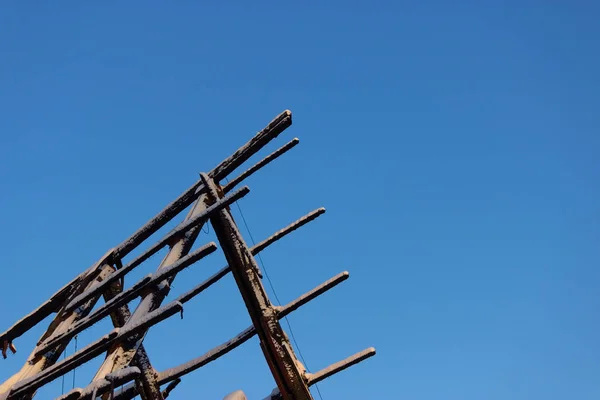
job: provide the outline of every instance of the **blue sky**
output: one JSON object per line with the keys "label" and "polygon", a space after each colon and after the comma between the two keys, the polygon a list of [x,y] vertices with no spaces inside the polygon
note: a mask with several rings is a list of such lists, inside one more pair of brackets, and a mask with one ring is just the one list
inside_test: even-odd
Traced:
{"label": "blue sky", "polygon": [[[285,108],[294,112],[294,125],[260,154],[266,154],[296,136],[302,142],[292,152],[247,181],[252,192],[239,203],[256,241],[321,205],[329,210],[322,218],[262,253],[265,267],[282,302],[287,302],[344,269],[350,271],[350,281],[289,316],[293,331],[310,370],[317,370],[371,345],[379,355],[318,385],[323,399],[589,399],[600,396],[599,262],[599,134],[600,8],[592,2],[307,2],[300,5],[284,2],[210,4],[149,1],[115,5],[88,2],[6,3],[0,15],[0,150],[0,241],[3,255],[2,324],[7,327],[129,235],[197,179],[197,172],[210,170]],[[159,371],[195,357],[245,328],[250,322],[231,276],[187,305],[183,321],[176,317],[153,329],[145,341],[153,363]],[[260,400],[275,387],[255,338],[231,354],[184,379],[171,398],[190,399],[200,390],[203,398],[218,399],[238,388]],[[171,299],[223,266],[223,257],[216,253],[177,277]],[[0,377],[6,378],[18,369],[48,322],[17,340],[18,354],[0,362]],[[79,336],[80,347],[111,329],[109,320]],[[85,387],[101,359],[77,371],[75,385]],[[40,398],[53,398],[62,391],[60,379],[40,392]],[[154,269],[162,254],[128,279],[127,284]],[[214,239],[211,231],[200,236],[198,246]],[[64,387],[71,389],[74,374],[67,375]]]}

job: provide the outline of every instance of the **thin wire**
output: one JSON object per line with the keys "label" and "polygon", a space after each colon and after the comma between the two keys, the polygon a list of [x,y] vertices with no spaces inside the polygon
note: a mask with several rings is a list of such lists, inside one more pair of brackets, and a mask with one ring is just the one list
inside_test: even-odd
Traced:
{"label": "thin wire", "polygon": [[[305,367],[308,369],[308,366],[304,358],[294,334],[290,323],[286,315],[284,319],[287,325],[292,339],[300,357]],[[278,297],[271,280],[268,274],[261,256],[260,253],[257,256],[261,265],[262,270],[277,301],[280,306],[281,302]],[[244,216],[238,201],[235,202],[241,217],[249,236],[252,241],[253,246],[256,244],[247,222]],[[319,388],[317,384],[314,384],[315,387],[318,393],[320,399],[323,400],[323,398]]]}
{"label": "thin wire", "polygon": [[[76,369],[77,368],[74,368],[73,371],[72,388],[73,390],[75,387]],[[78,337],[76,334],[74,338],[75,344],[75,348],[74,353],[78,352],[77,351],[78,345]]]}
{"label": "thin wire", "polygon": [[[62,376],[62,380],[61,389],[62,393],[60,394],[64,394],[65,377],[64,373]],[[66,357],[67,347],[65,347],[65,349],[63,353],[63,360],[67,358]]]}

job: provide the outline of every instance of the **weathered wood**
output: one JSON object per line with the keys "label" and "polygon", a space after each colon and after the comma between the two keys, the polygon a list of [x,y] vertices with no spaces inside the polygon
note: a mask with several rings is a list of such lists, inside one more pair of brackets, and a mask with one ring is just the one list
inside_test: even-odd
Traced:
{"label": "weathered wood", "polygon": [[290,110],[285,110],[271,121],[263,130],[258,133],[247,143],[236,151],[232,156],[225,160],[218,166],[207,174],[217,182],[219,182],[228,176],[232,172],[240,166],[272,140],[275,138],[292,124],[292,114]]}
{"label": "weathered wood", "polygon": [[98,274],[91,274],[98,269],[101,265],[104,265],[105,260],[112,257],[112,249],[103,257],[84,272],[76,277],[52,296],[51,298],[35,310],[20,320],[5,332],[0,335],[0,343],[6,340],[9,343],[28,331],[46,318],[60,309],[66,299],[78,290],[82,291],[84,287],[89,284],[92,278],[96,278]]}
{"label": "weathered wood", "polygon": [[[254,326],[260,339],[263,353],[278,386],[283,394],[285,400],[312,400],[312,394],[303,380],[303,372],[299,368],[299,363],[285,334],[279,323],[276,313],[265,291],[257,272],[257,265],[235,224],[231,215],[228,210],[222,210],[211,218],[211,222],[247,308]],[[214,182],[205,174],[200,174],[204,184],[207,188],[207,194],[212,202],[216,202],[219,198],[218,192]]]}
{"label": "weathered wood", "polygon": [[[230,156],[217,165],[209,174],[213,178],[218,181],[222,180],[275,138],[292,124],[292,116],[291,111],[285,110],[271,121],[266,127],[259,132],[247,143]],[[122,258],[132,250],[169,222],[173,218],[193,203],[204,190],[202,186],[202,181],[199,180],[189,188],[137,231],[116,248],[116,254],[118,258]]]}
{"label": "weathered wood", "polygon": [[[151,376],[157,377],[157,372],[153,367],[143,344],[138,347],[138,349],[131,363],[140,370],[140,375]],[[111,312],[111,320],[115,328],[122,328],[132,315],[127,304],[125,304],[120,307],[116,308],[112,314]],[[120,282],[114,282],[104,294],[105,302],[110,302],[115,297],[121,293],[123,289]],[[145,391],[141,387],[142,392]]]}
{"label": "weathered wood", "polygon": [[[256,330],[254,326],[250,326],[226,342],[210,350],[206,353],[181,365],[163,371],[158,374],[158,383],[162,385],[182,377],[214,361],[235,349],[256,335]],[[350,276],[346,271],[339,274],[282,307],[277,308],[277,318],[281,319],[288,315],[292,312],[346,280]],[[138,393],[133,385],[124,389],[123,393],[119,394],[115,399],[124,400],[129,400],[134,398]]]}
{"label": "weathered wood", "polygon": [[149,314],[135,324],[121,328],[116,328],[108,334],[58,363],[27,379],[20,381],[11,388],[8,399],[17,399],[20,395],[33,392],[40,387],[69,372],[78,366],[98,356],[108,349],[113,343],[127,339],[132,336],[149,327],[159,323],[168,318],[182,311],[182,307],[180,303],[173,302]]}
{"label": "weathered wood", "polygon": [[[8,392],[12,386],[21,381],[29,378],[39,373],[46,368],[55,364],[60,356],[66,348],[66,344],[61,344],[39,357],[35,357],[36,349],[34,349],[24,366],[14,375],[0,385],[0,393],[4,393],[8,394]],[[88,315],[99,298],[93,298],[75,312],[71,313],[67,316],[57,315],[50,324],[47,330],[42,336],[39,342],[42,342],[53,334],[59,334],[65,331],[75,322]],[[113,273],[114,267],[107,265],[100,266],[99,274],[94,279],[101,280]],[[24,398],[24,400],[32,399],[33,393]],[[94,282],[89,282],[87,288],[92,286]],[[92,266],[88,271],[95,270],[95,266]],[[84,290],[85,288],[77,288],[77,290]]]}
{"label": "weathered wood", "polygon": [[108,285],[116,280],[121,278],[166,246],[170,244],[188,231],[202,225],[210,216],[246,195],[249,191],[249,187],[244,187],[226,197],[192,218],[183,222],[168,233],[161,239],[135,259],[103,281],[98,283],[94,288],[87,290],[72,300],[65,308],[66,311],[72,311],[88,299],[104,291]]}
{"label": "weathered wood", "polygon": [[299,138],[294,138],[288,143],[267,156],[263,159],[248,169],[238,176],[227,183],[223,188],[223,192],[226,193],[230,191],[236,186],[259,170],[270,163],[278,158],[282,155],[296,146],[299,142]]}
{"label": "weathered wood", "polygon": [[139,368],[135,367],[128,367],[107,375],[103,380],[99,380],[92,383],[85,388],[75,388],[67,393],[55,399],[56,400],[92,400],[92,394],[95,392],[97,396],[102,395],[117,386],[123,385],[131,381],[140,375],[141,372]]}
{"label": "weathered wood", "polygon": [[313,374],[307,373],[306,376],[308,380],[308,385],[313,385],[331,376],[363,361],[377,354],[374,347],[370,347],[343,360],[327,367]]}
{"label": "weathered wood", "polygon": [[[355,365],[377,354],[375,348],[371,347],[353,355],[343,360],[313,374],[309,373],[305,374],[308,386],[311,386],[354,365]],[[275,388],[264,400],[282,400],[283,398],[278,388]]]}
{"label": "weathered wood", "polygon": [[256,254],[260,252],[265,248],[280,239],[310,222],[314,220],[325,213],[326,209],[324,208],[319,208],[296,221],[277,232],[268,238],[257,244],[253,247],[252,251]]}
{"label": "weathered wood", "polygon": [[36,355],[43,354],[51,348],[59,343],[72,338],[76,335],[94,324],[110,314],[116,308],[128,303],[137,297],[141,291],[150,285],[157,285],[166,278],[177,273],[193,264],[207,255],[215,251],[217,247],[215,243],[209,243],[185,257],[170,265],[154,276],[150,275],[143,278],[131,287],[131,288],[121,292],[85,318],[73,325],[65,332],[59,335],[53,336],[47,339],[45,343],[41,345]]}
{"label": "weathered wood", "polygon": [[[142,332],[138,337],[128,341],[112,348],[101,366],[95,375],[94,380],[99,379],[105,374],[116,369],[122,368],[130,363],[132,359],[136,356],[137,350],[142,344],[146,332]],[[157,284],[163,288],[159,291],[151,292],[143,298],[130,319],[129,323],[135,323],[136,320],[142,318],[149,312],[160,305],[167,294],[174,275]],[[186,235],[178,240],[172,247],[161,263],[158,270],[164,270],[170,264],[174,263],[189,252],[200,231],[201,225],[197,225],[194,229],[188,231]],[[162,395],[154,373],[143,373],[139,381],[137,387],[144,400],[162,400]],[[208,208],[204,203],[202,195],[189,212],[186,218],[186,221],[194,219],[195,217],[204,213]]]}
{"label": "weathered wood", "polygon": [[[222,187],[218,184],[291,124],[291,112],[285,110],[242,147],[210,171],[135,233],[74,279],[39,307],[0,335],[0,346],[4,357],[9,350],[16,351],[12,341],[53,313],[57,314],[22,370],[0,386],[0,400],[31,400],[40,387],[108,350],[106,357],[91,383],[85,389],[77,388],[57,400],[113,399],[115,385],[135,381],[114,397],[123,400],[139,395],[144,400],[164,400],[183,376],[217,359],[257,335],[265,358],[278,387],[269,398],[289,400],[312,400],[310,386],[375,354],[375,350],[371,348],[313,374],[307,372],[296,356],[279,320],[349,277],[345,271],[284,306],[276,306],[271,303],[261,282],[262,277],[254,256],[274,242],[324,213],[326,209],[318,209],[251,248],[247,246],[228,207],[247,192],[247,187],[228,195],[238,184],[298,144],[297,138],[267,156]],[[183,312],[182,305],[229,273],[233,275],[252,321],[252,326],[227,342],[186,363],[159,373],[153,368],[143,345],[143,341],[150,327],[179,311]],[[202,227],[207,221],[211,223],[228,262],[227,266],[168,305],[160,307],[169,292],[176,274],[216,248],[212,243],[188,255]],[[58,361],[67,344],[77,334],[109,315],[115,328],[112,332],[62,360]],[[167,245],[171,248],[155,274],[145,277],[124,291],[124,276]],[[123,267],[123,258],[190,205],[192,205],[185,220],[135,259]],[[133,314],[129,309],[128,303],[140,295],[141,301]],[[91,312],[100,295],[104,297],[106,304]],[[241,390],[226,397],[246,398]],[[168,388],[161,391],[161,384]]]}
{"label": "weathered wood", "polygon": [[[256,255],[272,244],[310,222],[314,220],[325,212],[325,208],[320,208],[304,216],[293,223],[285,227],[250,249],[251,255]],[[177,300],[183,304],[202,292],[228,274],[231,270],[229,266],[227,265],[216,273],[203,282],[187,292],[181,295]]]}
{"label": "weathered wood", "polygon": [[323,294],[349,278],[349,272],[344,271],[301,296],[293,301],[282,307],[276,307],[278,314],[278,318],[283,318],[292,312]]}

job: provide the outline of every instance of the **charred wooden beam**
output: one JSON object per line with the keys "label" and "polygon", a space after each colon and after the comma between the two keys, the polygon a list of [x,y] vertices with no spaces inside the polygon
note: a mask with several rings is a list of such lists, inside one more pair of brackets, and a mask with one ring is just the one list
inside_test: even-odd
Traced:
{"label": "charred wooden beam", "polygon": [[115,329],[100,339],[61,361],[46,369],[34,376],[19,382],[12,387],[9,394],[8,399],[16,399],[21,395],[33,392],[42,386],[69,372],[78,366],[98,356],[107,350],[113,343],[127,339],[132,336],[149,327],[157,324],[175,314],[181,312],[183,308],[180,303],[173,302],[149,314],[143,319],[132,325],[119,329]]}
{"label": "charred wooden beam", "polygon": [[321,215],[325,213],[326,209],[324,208],[319,208],[296,221],[277,232],[268,238],[259,243],[252,248],[253,254],[257,254],[267,247],[273,243],[286,236],[290,233],[296,230],[319,217]]}
{"label": "charred wooden beam", "polygon": [[[276,381],[286,400],[312,400],[312,396],[302,377],[302,372],[299,368],[299,363],[285,334],[279,323],[274,309],[265,291],[257,272],[258,267],[236,226],[231,215],[228,210],[222,210],[210,219],[239,289],[261,342],[261,347],[266,360]],[[207,194],[210,200],[216,203],[219,199],[218,191],[214,182],[205,174],[201,174],[204,184],[208,190]]]}
{"label": "charred wooden beam", "polygon": [[[138,336],[111,348],[105,360],[95,375],[94,380],[101,379],[104,374],[126,366],[140,355],[139,349],[143,348],[142,342],[146,332],[141,332]],[[168,276],[163,276],[163,280],[156,285],[162,289],[146,294],[127,323],[133,323],[140,318],[144,318],[146,314],[159,306],[168,293],[171,283],[175,276],[173,273]],[[173,245],[161,263],[158,269],[160,275],[168,268],[170,264],[175,263],[189,252],[200,231],[201,225],[199,225],[189,231]],[[162,400],[163,397],[157,382],[157,374],[153,369],[144,367],[136,386],[143,400]],[[199,199],[188,213],[186,220],[191,220],[204,212],[207,208],[203,200],[204,194]]]}
{"label": "charred wooden beam", "polygon": [[[257,254],[271,244],[280,239],[323,214],[326,210],[322,208],[312,212],[273,235],[266,240],[260,243],[251,250],[253,254]],[[112,353],[107,360],[106,364],[101,367],[97,375],[98,376],[107,371],[113,366],[119,366],[126,365],[131,354],[131,349],[135,349],[138,344],[132,345],[128,343],[127,346]],[[188,301],[224,276],[229,272],[229,267],[226,267],[210,278],[202,284],[193,289],[177,299],[182,304]],[[160,299],[155,297],[150,297],[150,299],[145,301],[149,305],[155,304]],[[141,303],[138,309],[143,311],[145,306]],[[165,259],[166,261],[170,256],[171,252]]]}
{"label": "charred wooden beam", "polygon": [[162,393],[162,395],[164,399],[168,398],[170,394],[181,382],[180,378],[175,380],[171,382],[170,382]]}
{"label": "charred wooden beam", "polygon": [[85,388],[76,388],[65,394],[55,399],[56,400],[91,400],[94,393],[99,396],[111,390],[115,387],[123,385],[133,380],[140,375],[141,371],[136,367],[128,367],[107,375],[103,380],[96,381],[92,383]]}
{"label": "charred wooden beam", "polygon": [[105,256],[89,268],[83,273],[79,275],[53,295],[52,294],[51,298],[35,310],[20,320],[5,332],[0,335],[0,343],[6,341],[10,344],[14,340],[28,331],[46,318],[60,309],[67,298],[75,293],[84,289],[85,285],[89,284],[89,276],[91,271],[95,271],[104,261],[112,256],[112,251],[108,251]]}
{"label": "charred wooden beam", "polygon": [[[256,330],[254,326],[250,326],[236,336],[224,343],[210,350],[203,355],[178,366],[160,372],[158,376],[158,383],[162,385],[182,377],[202,367],[232,351],[256,335]],[[334,277],[299,297],[285,306],[281,307],[275,309],[277,318],[281,319],[346,280],[349,276],[348,272],[342,272]],[[115,400],[129,400],[134,398],[138,394],[134,385],[125,388],[123,392],[115,397]]]}
{"label": "charred wooden beam", "polygon": [[69,340],[76,335],[107,316],[117,308],[128,303],[137,297],[143,289],[151,285],[156,285],[168,277],[179,272],[188,267],[209,254],[215,251],[217,247],[215,243],[210,243],[166,267],[154,276],[148,275],[128,289],[117,295],[103,305],[85,318],[79,321],[62,334],[50,337],[41,345],[36,354],[37,355],[43,354],[51,348],[64,341]]}
{"label": "charred wooden beam", "polygon": [[292,312],[323,294],[349,278],[348,270],[341,273],[330,279],[286,305],[282,307],[276,307],[278,314],[278,318],[283,318]]}
{"label": "charred wooden beam", "polygon": [[[267,126],[255,135],[252,139],[230,156],[217,165],[208,175],[215,180],[220,181],[226,177],[286,129],[292,124],[292,116],[291,111],[285,110],[271,121]],[[173,218],[193,203],[204,190],[201,179],[199,180],[132,235],[120,245],[116,249],[117,258],[122,258],[170,221]]]}
{"label": "charred wooden beam", "polygon": [[[293,223],[280,230],[268,238],[249,249],[252,255],[256,255],[272,244],[315,219],[325,213],[325,208],[320,208],[304,216]],[[202,292],[228,274],[231,270],[229,266],[226,266],[203,282],[187,292],[180,296],[177,300],[183,304]]]}
{"label": "charred wooden beam", "polygon": [[[6,331],[0,335],[0,344],[6,339],[9,343],[58,310],[57,307],[68,297],[73,288],[80,285],[85,277],[89,280],[83,283],[84,287],[103,264],[117,262],[155,233],[181,212],[193,203],[204,190],[201,179],[185,191],[127,239],[109,252],[110,257],[106,256],[90,268],[75,278],[61,289],[46,302],[24,318],[19,321]],[[210,171],[209,176],[219,181],[235,170],[272,140],[274,139],[292,124],[292,115],[289,110],[285,110],[271,121],[266,127],[259,132],[248,142]]]}
{"label": "charred wooden beam", "polygon": [[[29,356],[28,360],[21,370],[0,385],[0,393],[6,393],[7,396],[10,388],[20,381],[32,377],[57,362],[57,361],[66,348],[66,344],[61,344],[40,357],[35,357],[36,350]],[[93,298],[76,311],[65,317],[57,315],[51,323],[41,339],[43,341],[54,333],[58,334],[66,330],[72,324],[78,320],[88,315],[99,298]],[[100,280],[113,273],[114,267],[105,264],[100,268],[100,272],[95,279]],[[32,393],[18,400],[28,400],[34,397]],[[89,282],[87,287],[90,288],[93,282]]]}
{"label": "charred wooden beam", "polygon": [[226,207],[246,195],[249,191],[249,187],[244,187],[234,193],[223,198],[222,201],[216,203],[191,219],[184,222],[176,227],[134,260],[98,284],[92,289],[86,291],[75,298],[65,307],[65,311],[72,311],[78,307],[90,298],[105,291],[107,286],[111,283],[121,278],[166,246],[172,243],[188,231],[202,224],[213,214]]}
{"label": "charred wooden beam", "polygon": [[[136,353],[131,363],[140,370],[140,376],[157,376],[156,370],[154,368],[151,363],[148,355],[143,344],[141,344],[138,348]],[[131,313],[127,304],[125,304],[120,307],[116,308],[112,314],[111,312],[111,321],[115,328],[122,328],[131,316]],[[122,293],[123,287],[121,282],[114,282],[103,295],[105,302],[110,302],[115,297]]]}
{"label": "charred wooden beam", "polygon": [[[313,374],[309,373],[305,373],[305,378],[309,387],[327,378],[363,361],[377,354],[375,348],[371,347],[353,355],[318,372]],[[278,388],[275,388],[268,397],[262,400],[281,400],[283,398]]]}
{"label": "charred wooden beam", "polygon": [[227,193],[244,180],[265,166],[296,146],[299,142],[299,138],[294,138],[288,143],[267,156],[263,159],[226,184],[223,188],[223,192]]}
{"label": "charred wooden beam", "polygon": [[247,143],[235,152],[232,156],[225,160],[211,171],[207,174],[218,183],[235,170],[272,140],[275,138],[292,124],[292,114],[290,110],[285,110],[271,121],[262,131],[257,134]]}
{"label": "charred wooden beam", "polygon": [[370,347],[345,359],[341,361],[331,365],[313,374],[307,372],[306,376],[309,385],[313,385],[329,377],[342,371],[367,359],[377,354],[374,347]]}
{"label": "charred wooden beam", "polygon": [[[214,348],[205,354],[184,364],[164,371],[159,374],[159,380],[161,384],[183,376],[211,362],[233,350],[251,338],[257,333],[254,325],[246,329],[236,336],[223,344]],[[307,303],[328,291],[347,279],[349,276],[348,272],[342,272],[293,301],[282,307],[274,308],[277,320],[283,318]]]}

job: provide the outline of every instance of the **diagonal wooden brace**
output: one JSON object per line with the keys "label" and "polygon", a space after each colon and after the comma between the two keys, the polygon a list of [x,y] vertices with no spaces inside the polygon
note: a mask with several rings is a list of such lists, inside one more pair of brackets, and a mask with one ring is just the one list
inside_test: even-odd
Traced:
{"label": "diagonal wooden brace", "polygon": [[[249,248],[244,241],[228,209],[223,209],[211,217],[211,222],[247,308],[254,326],[260,339],[262,350],[279,389],[285,400],[312,400],[313,398],[304,379],[304,370],[294,353],[292,347],[277,318],[277,311],[268,298],[257,272],[258,268]],[[216,183],[202,172],[201,177],[207,190],[206,194],[210,202],[216,202],[220,199]]]}

